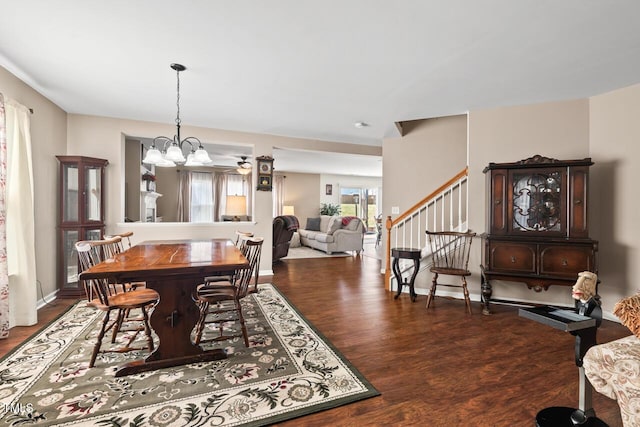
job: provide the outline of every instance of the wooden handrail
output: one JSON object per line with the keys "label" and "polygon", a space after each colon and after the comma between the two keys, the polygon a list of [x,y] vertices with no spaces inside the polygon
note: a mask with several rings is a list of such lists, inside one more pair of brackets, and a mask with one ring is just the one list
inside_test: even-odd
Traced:
{"label": "wooden handrail", "polygon": [[432,200],[465,176],[468,176],[468,166],[463,169],[445,183],[401,214],[397,218],[393,219],[389,216],[387,216],[386,223],[386,251],[385,274],[385,286],[390,283],[391,265],[390,255],[391,251],[390,249],[391,231],[394,225],[395,225],[411,215],[417,210]]}
{"label": "wooden handrail", "polygon": [[462,178],[468,175],[468,167],[466,167],[450,179],[427,196],[418,202],[408,209],[402,214],[396,218],[392,220],[390,226],[387,221],[387,226],[388,230],[395,225],[410,215],[416,210],[424,205],[432,199],[441,193],[446,189]]}

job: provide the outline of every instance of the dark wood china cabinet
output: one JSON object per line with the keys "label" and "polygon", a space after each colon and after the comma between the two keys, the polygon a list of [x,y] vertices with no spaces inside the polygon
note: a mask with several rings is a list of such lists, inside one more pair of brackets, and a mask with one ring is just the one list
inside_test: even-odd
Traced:
{"label": "dark wood china cabinet", "polygon": [[537,292],[548,289],[550,285],[572,286],[577,279],[577,273],[584,271],[597,272],[597,242],[589,238],[588,215],[588,184],[589,168],[593,163],[590,158],[575,160],[558,160],[537,155],[530,158],[511,163],[491,163],[484,169],[487,185],[487,231],[484,235],[482,278],[483,313],[488,314],[492,291],[491,280],[501,280],[524,283]]}
{"label": "dark wood china cabinet", "polygon": [[78,280],[78,260],[74,245],[78,240],[97,240],[103,237],[105,228],[104,217],[105,199],[104,182],[107,160],[80,156],[56,156],[59,163],[58,227],[57,276],[58,297],[65,298],[76,298],[84,295],[84,290]]}

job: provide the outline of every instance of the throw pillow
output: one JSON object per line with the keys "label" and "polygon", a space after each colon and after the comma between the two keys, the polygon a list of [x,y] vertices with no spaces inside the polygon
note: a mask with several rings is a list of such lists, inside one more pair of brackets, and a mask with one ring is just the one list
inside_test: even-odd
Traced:
{"label": "throw pillow", "polygon": [[628,328],[633,334],[640,338],[640,293],[630,297],[624,298],[617,303],[614,307],[613,313],[620,319],[622,324]]}
{"label": "throw pillow", "polygon": [[345,229],[352,231],[356,231],[358,228],[360,224],[360,219],[358,218],[353,218],[345,227]]}
{"label": "throw pillow", "polygon": [[307,221],[305,229],[311,231],[320,231],[320,217],[316,217],[318,218],[307,218]]}
{"label": "throw pillow", "polygon": [[329,222],[329,226],[327,232],[328,235],[331,235],[336,231],[341,228],[342,224],[342,218],[338,216],[333,216]]}
{"label": "throw pillow", "polygon": [[301,246],[300,237],[298,233],[299,232],[294,232],[291,239],[289,246],[291,248],[296,248]]}

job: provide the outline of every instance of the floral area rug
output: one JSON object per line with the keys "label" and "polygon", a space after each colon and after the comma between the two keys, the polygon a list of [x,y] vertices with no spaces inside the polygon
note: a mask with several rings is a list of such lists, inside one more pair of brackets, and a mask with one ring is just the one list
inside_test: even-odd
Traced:
{"label": "floral area rug", "polygon": [[[242,338],[218,343],[228,354],[227,359],[180,366],[116,378],[113,373],[120,364],[147,356],[145,352],[99,354],[94,368],[88,369],[88,363],[102,314],[80,302],[0,361],[0,425],[13,426],[31,425],[42,426],[205,426],[267,425],[374,396],[379,394],[336,349],[305,320],[273,285],[260,285],[260,292],[246,297],[242,303],[252,346],[245,348]],[[240,325],[226,325],[234,329]]]}

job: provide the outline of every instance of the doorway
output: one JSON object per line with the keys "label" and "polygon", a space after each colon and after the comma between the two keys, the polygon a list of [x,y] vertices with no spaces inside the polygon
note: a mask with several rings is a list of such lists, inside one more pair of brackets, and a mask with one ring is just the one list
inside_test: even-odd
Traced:
{"label": "doorway", "polygon": [[376,232],[376,220],[379,210],[379,197],[377,188],[344,187],[340,189],[340,199],[341,215],[346,216],[355,216],[361,218],[366,228],[366,232]]}

